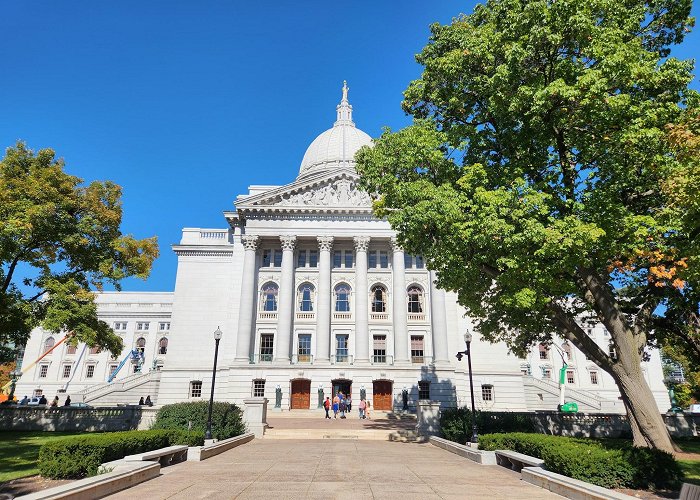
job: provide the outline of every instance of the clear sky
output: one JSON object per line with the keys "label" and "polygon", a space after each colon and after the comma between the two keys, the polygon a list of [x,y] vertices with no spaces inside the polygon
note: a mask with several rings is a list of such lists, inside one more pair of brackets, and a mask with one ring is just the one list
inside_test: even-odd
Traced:
{"label": "clear sky", "polygon": [[[287,184],[295,179],[306,148],[319,133],[332,126],[343,80],[348,80],[356,125],[375,138],[384,125],[396,129],[409,124],[400,107],[403,89],[421,73],[413,57],[427,42],[431,22],[447,23],[460,12],[470,13],[475,2],[437,1],[254,2],[208,1],[33,1],[7,0],[0,5],[0,147],[4,148],[22,139],[34,150],[50,146],[66,161],[67,171],[88,181],[109,179],[123,186],[123,231],[139,237],[158,236],[161,252],[148,281],[125,280],[124,290],[172,291],[177,263],[170,246],[179,241],[182,227],[226,228],[222,211],[233,209],[233,200],[251,184]],[[696,29],[673,54],[683,59],[700,55],[700,36]]]}

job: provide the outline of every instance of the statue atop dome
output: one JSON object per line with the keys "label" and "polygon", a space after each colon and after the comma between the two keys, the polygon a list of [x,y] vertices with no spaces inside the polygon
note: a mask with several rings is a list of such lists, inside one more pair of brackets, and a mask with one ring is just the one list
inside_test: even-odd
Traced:
{"label": "statue atop dome", "polygon": [[347,81],[345,80],[343,81],[342,96],[342,101],[347,101],[348,99],[348,93],[349,87],[347,87]]}

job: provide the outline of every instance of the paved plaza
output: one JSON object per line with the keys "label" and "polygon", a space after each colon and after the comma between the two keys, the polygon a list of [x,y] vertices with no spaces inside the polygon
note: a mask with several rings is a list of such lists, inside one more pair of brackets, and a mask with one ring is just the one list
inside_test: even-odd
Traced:
{"label": "paved plaza", "polygon": [[250,442],[202,462],[186,462],[162,469],[162,476],[109,497],[119,499],[231,499],[333,499],[337,498],[368,499],[498,499],[521,500],[556,498],[562,497],[522,481],[520,475],[497,466],[482,466],[429,444],[405,443],[353,439],[295,440],[256,439]]}

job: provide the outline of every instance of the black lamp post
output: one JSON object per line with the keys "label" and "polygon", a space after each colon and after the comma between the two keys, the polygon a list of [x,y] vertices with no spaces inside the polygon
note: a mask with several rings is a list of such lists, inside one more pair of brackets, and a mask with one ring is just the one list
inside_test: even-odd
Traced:
{"label": "black lamp post", "polygon": [[458,352],[456,356],[460,362],[464,354],[466,355],[468,360],[468,366],[470,390],[472,414],[472,430],[471,443],[478,443],[478,435],[477,428],[475,407],[473,385],[471,361],[471,351],[470,346],[472,339],[472,334],[468,331],[464,334],[464,338],[466,345],[466,350]]}
{"label": "black lamp post", "polygon": [[212,440],[212,434],[211,430],[212,424],[212,414],[214,393],[216,373],[217,362],[218,354],[219,342],[222,336],[222,332],[218,326],[217,329],[214,333],[215,343],[215,351],[213,368],[212,375],[212,380],[211,389],[208,412],[207,426],[205,434],[205,440]]}

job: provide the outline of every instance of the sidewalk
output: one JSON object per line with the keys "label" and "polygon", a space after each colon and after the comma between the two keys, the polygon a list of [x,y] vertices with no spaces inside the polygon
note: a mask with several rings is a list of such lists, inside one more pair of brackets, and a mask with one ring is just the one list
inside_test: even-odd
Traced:
{"label": "sidewalk", "polygon": [[334,440],[256,440],[202,462],[187,462],[162,469],[161,476],[109,497],[128,500],[139,499],[295,499],[426,499],[495,499],[506,498],[510,500],[561,499],[558,495],[521,481],[520,475],[497,466],[482,466],[429,444],[399,443],[382,441]]}

